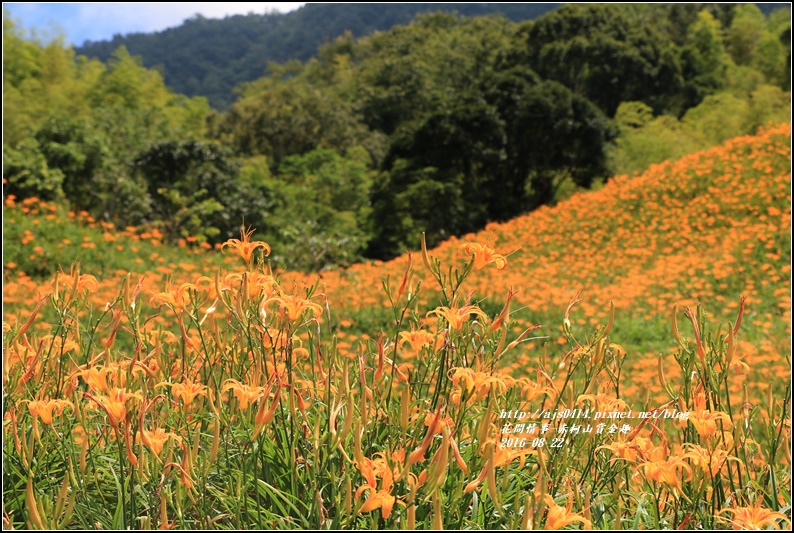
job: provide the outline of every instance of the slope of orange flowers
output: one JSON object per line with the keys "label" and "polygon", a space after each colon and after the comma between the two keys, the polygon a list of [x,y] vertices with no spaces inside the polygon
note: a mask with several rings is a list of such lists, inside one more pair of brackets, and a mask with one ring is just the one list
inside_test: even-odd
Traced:
{"label": "slope of orange flowers", "polygon": [[[666,164],[655,165],[639,177],[617,176],[597,191],[580,193],[553,207],[546,207],[508,222],[491,224],[482,232],[451,239],[429,253],[447,263],[465,264],[462,246],[467,242],[489,243],[507,258],[507,267],[499,271],[493,264],[476,271],[467,282],[468,290],[477,289],[471,297],[487,309],[499,309],[511,288],[519,290],[512,304],[516,332],[535,322],[545,325],[538,334],[547,338],[525,344],[512,366],[518,373],[540,355],[544,341],[553,347],[564,342],[560,327],[566,306],[578,291],[584,299],[570,317],[583,333],[606,321],[611,300],[616,310],[613,338],[628,349],[628,394],[642,395],[644,384],[656,381],[655,356],[673,351],[669,315],[674,302],[681,309],[701,303],[719,324],[735,319],[741,294],[748,298],[741,355],[757,375],[759,383],[768,383],[764,376],[789,376],[787,359],[791,331],[790,296],[791,177],[790,124],[784,124]],[[310,286],[318,280],[330,304],[342,344],[378,333],[367,330],[369,315],[385,316],[386,298],[380,284],[388,275],[393,289],[399,284],[408,263],[407,254],[389,262],[371,262],[320,274],[282,273],[282,285]],[[143,262],[150,271],[132,274],[133,285],[140,277],[143,294],[164,291],[167,280],[194,282],[199,275],[213,276],[219,261],[187,254],[183,263]],[[27,318],[38,300],[34,295],[51,292],[53,282],[36,280],[6,269],[4,288],[4,323],[13,324]],[[99,308],[116,298],[122,284],[122,272],[98,278],[98,290],[90,296]],[[414,262],[417,273],[410,282],[414,288],[421,280],[420,310],[431,311],[434,300],[430,276],[418,260]],[[40,320],[33,326],[45,333],[49,324]]]}
{"label": "slope of orange flowers", "polygon": [[[507,222],[490,224],[483,232],[450,239],[429,254],[445,262],[464,263],[462,244],[492,240],[497,251],[509,256],[506,270],[488,266],[474,273],[466,286],[477,289],[474,297],[503,303],[510,288],[518,289],[512,309],[527,308],[513,314],[518,332],[530,322],[541,322],[550,341],[564,343],[560,326],[566,305],[579,290],[584,300],[571,316],[584,330],[606,322],[610,300],[616,307],[614,338],[629,349],[627,380],[636,384],[624,393],[642,393],[642,383],[656,382],[656,355],[673,351],[670,323],[672,305],[678,303],[679,309],[700,304],[720,323],[735,320],[741,295],[747,296],[747,316],[744,327],[743,356],[765,387],[769,376],[787,377],[791,373],[785,355],[790,353],[791,318],[790,249],[791,225],[791,169],[790,124],[783,124],[674,161],[654,166],[639,177],[616,176],[598,191],[580,193],[554,207],[546,207]],[[335,312],[385,305],[380,283],[388,274],[395,286],[407,266],[407,255],[386,263],[359,264],[347,270],[322,274],[322,282]],[[512,364],[517,371],[525,369],[540,352],[536,344]],[[312,278],[290,273],[297,283],[310,283]],[[432,287],[429,275],[421,281],[424,287]]]}

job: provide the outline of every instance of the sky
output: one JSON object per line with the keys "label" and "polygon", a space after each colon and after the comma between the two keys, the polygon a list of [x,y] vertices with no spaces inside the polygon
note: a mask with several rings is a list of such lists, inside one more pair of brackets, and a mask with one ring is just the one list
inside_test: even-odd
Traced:
{"label": "sky", "polygon": [[181,25],[184,20],[198,13],[207,18],[222,18],[227,15],[254,13],[261,14],[273,11],[286,12],[296,9],[305,3],[279,2],[236,3],[232,2],[194,3],[17,3],[3,2],[3,8],[11,13],[12,19],[27,30],[35,29],[44,40],[57,35],[63,35],[67,43],[81,46],[85,40],[99,41],[112,39],[113,35],[140,32],[154,32]]}

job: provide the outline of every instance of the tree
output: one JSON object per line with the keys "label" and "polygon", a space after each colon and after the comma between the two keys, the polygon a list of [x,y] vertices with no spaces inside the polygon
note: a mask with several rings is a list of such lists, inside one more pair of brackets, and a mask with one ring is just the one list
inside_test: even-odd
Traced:
{"label": "tree", "polygon": [[713,94],[723,88],[726,83],[726,74],[730,64],[730,59],[724,47],[719,22],[713,17],[709,11],[703,10],[698,14],[697,18],[689,28],[686,45],[681,49],[681,56],[683,72],[686,81],[687,107],[692,107],[698,104],[709,94]]}
{"label": "tree", "polygon": [[273,204],[265,216],[265,237],[273,246],[273,260],[283,266],[305,270],[315,271],[334,266],[346,266],[359,260],[370,235],[367,226],[369,213],[368,196],[371,183],[371,173],[368,169],[368,156],[362,148],[352,150],[346,158],[333,150],[319,149],[300,156],[296,155],[285,158],[278,170],[278,175],[266,181],[265,188]]}
{"label": "tree", "polygon": [[765,19],[763,13],[753,4],[744,4],[736,8],[736,12],[727,35],[728,49],[735,63],[742,66],[751,64],[756,54],[759,41],[765,29]]}
{"label": "tree", "polygon": [[606,176],[605,146],[615,137],[609,121],[594,105],[556,82],[543,81],[526,67],[515,67],[491,77],[480,90],[460,95],[456,101],[421,121],[407,122],[395,133],[373,193],[373,216],[376,235],[370,244],[369,253],[378,257],[388,257],[411,245],[420,231],[426,231],[429,246],[449,236],[477,230],[490,220],[506,220],[553,200],[564,174],[579,186],[588,187],[596,177]]}
{"label": "tree", "polygon": [[526,64],[545,79],[557,81],[596,104],[610,117],[614,114],[622,101],[643,101],[659,113],[680,107],[680,94],[683,87],[683,80],[672,42],[651,25],[637,23],[623,5],[587,5],[567,5],[532,22],[525,24],[522,31],[526,45]]}
{"label": "tree", "polygon": [[275,168],[288,156],[305,154],[316,149],[328,148],[344,152],[358,145],[369,146],[377,142],[368,130],[357,119],[349,103],[336,96],[332,87],[316,87],[303,76],[292,76],[287,79],[265,78],[241,89],[242,97],[219,121],[215,128],[215,135],[239,153],[246,156],[267,155]]}
{"label": "tree", "polygon": [[496,219],[505,219],[552,201],[560,184],[558,177],[561,171],[567,174],[578,187],[589,187],[595,178],[607,176],[606,150],[616,134],[609,121],[594,104],[558,83],[533,79],[533,75],[524,68],[516,67],[495,78],[489,96],[506,122],[507,156],[497,168],[498,173],[492,182],[496,188],[492,210],[504,199],[509,198],[508,205],[513,206]]}
{"label": "tree", "polygon": [[262,192],[235,179],[239,172],[239,163],[233,159],[229,149],[213,143],[192,140],[188,141],[167,141],[154,144],[135,160],[136,175],[145,182],[151,205],[151,222],[162,228],[171,239],[190,235],[220,243],[236,235],[243,220],[255,226],[260,224],[267,205]]}
{"label": "tree", "polygon": [[383,165],[384,171],[373,194],[373,216],[375,221],[376,235],[370,245],[370,253],[382,257],[401,252],[422,231],[427,232],[428,244],[432,246],[448,236],[478,229],[488,221],[490,192],[486,189],[491,170],[504,156],[505,138],[504,125],[494,108],[481,99],[469,95],[448,109],[430,115],[420,123],[407,123],[396,132]]}

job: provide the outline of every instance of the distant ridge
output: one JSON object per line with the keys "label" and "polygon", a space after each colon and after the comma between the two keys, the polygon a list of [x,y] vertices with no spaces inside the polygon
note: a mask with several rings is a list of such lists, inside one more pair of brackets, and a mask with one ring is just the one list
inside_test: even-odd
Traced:
{"label": "distant ridge", "polygon": [[85,42],[75,53],[106,62],[117,48],[124,45],[132,55],[142,56],[144,67],[161,69],[167,85],[176,92],[192,96],[206,96],[213,108],[224,110],[235,100],[234,87],[266,75],[268,62],[305,61],[315,54],[319,46],[348,31],[356,38],[378,31],[385,31],[396,25],[408,24],[418,13],[439,11],[456,12],[465,17],[500,14],[513,21],[532,20],[558,7],[559,3],[511,4],[490,3],[417,3],[413,4],[308,4],[290,13],[254,14],[229,16],[222,19],[209,19],[196,15],[186,20],[181,26],[154,33],[139,33],[115,36],[111,41]]}

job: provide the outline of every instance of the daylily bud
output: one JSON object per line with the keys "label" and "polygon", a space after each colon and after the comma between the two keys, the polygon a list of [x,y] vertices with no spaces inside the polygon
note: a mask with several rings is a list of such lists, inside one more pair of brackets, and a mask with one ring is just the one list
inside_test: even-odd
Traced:
{"label": "daylily bud", "polygon": [[397,294],[397,300],[399,300],[405,292],[408,284],[408,282],[411,272],[413,256],[413,252],[408,250],[408,264],[405,271],[402,281],[398,289]]}
{"label": "daylily bud", "polygon": [[501,508],[499,501],[495,475],[495,449],[496,445],[493,441],[488,443],[488,460],[486,464],[486,475],[489,494],[497,510]]}
{"label": "daylily bud", "polygon": [[607,336],[610,332],[612,328],[614,322],[614,318],[615,306],[613,301],[610,301],[610,314],[608,322],[602,334],[602,338],[603,337]]}
{"label": "daylily bud", "polygon": [[138,465],[138,460],[132,450],[131,436],[130,433],[131,432],[129,423],[125,423],[125,440],[127,457],[133,467]]}
{"label": "daylily bud", "polygon": [[403,386],[401,396],[401,427],[403,432],[407,431],[409,420],[411,397],[410,384],[406,383]]}
{"label": "daylily bud", "polygon": [[160,529],[169,529],[170,527],[167,514],[167,506],[165,492],[161,487],[160,492]]}
{"label": "daylily bud", "polygon": [[773,384],[770,383],[768,390],[768,395],[767,399],[768,407],[768,418],[770,422],[774,420],[775,416],[775,405],[773,395]]}
{"label": "daylily bud", "polygon": [[52,295],[55,300],[57,300],[59,295],[59,275],[60,274],[56,273],[53,282],[53,290]]}
{"label": "daylily bud", "polygon": [[663,390],[668,391],[668,385],[665,378],[664,374],[663,365],[663,358],[662,354],[659,354],[658,359],[658,363],[657,367],[659,380]]}
{"label": "daylily bud", "polygon": [[728,333],[726,337],[726,364],[729,368],[733,358],[735,350],[734,339],[734,332],[729,323],[729,328]]}
{"label": "daylily bud", "polygon": [[351,476],[345,476],[346,482],[346,489],[344,502],[344,506],[345,514],[350,516],[352,508],[352,485]]}
{"label": "daylily bud", "polygon": [[28,513],[30,524],[39,529],[49,529],[45,524],[44,520],[41,515],[34,495],[32,477],[29,477],[27,481],[26,494],[26,509]]}
{"label": "daylily bud", "polygon": [[443,524],[441,508],[440,499],[438,492],[434,492],[433,499],[433,511],[432,528],[435,530],[444,530]]}
{"label": "daylily bud", "polygon": [[492,323],[489,329],[490,333],[496,330],[504,324],[506,325],[509,323],[510,309],[510,303],[512,299],[518,292],[511,289],[509,289],[507,300],[504,307],[502,311]]}
{"label": "daylily bud", "polygon": [[456,462],[461,470],[465,473],[463,474],[468,474],[469,469],[467,465],[463,459],[461,455],[457,444],[455,440],[450,436],[450,445]]}
{"label": "daylily bud", "polygon": [[219,416],[215,415],[213,423],[213,439],[209,458],[208,465],[213,464],[217,456],[219,450],[220,436],[220,431],[221,425]]}
{"label": "daylily bud", "polygon": [[425,233],[422,231],[421,246],[421,253],[424,265],[432,272],[434,271],[431,264],[427,249]]}
{"label": "daylily bud", "polygon": [[385,349],[384,344],[384,337],[382,331],[378,338],[378,365],[376,371],[374,375],[374,381],[377,382],[381,377],[383,372],[384,360]]}
{"label": "daylily bud", "polygon": [[[255,440],[264,428],[273,419],[277,407],[280,401],[280,396],[281,384],[279,384],[276,389],[270,408],[266,413],[264,409],[269,392],[269,388],[261,399],[259,409],[255,418],[255,428],[251,438]],[[289,402],[292,406],[292,401]]]}
{"label": "daylily bud", "polygon": [[701,363],[705,368],[706,365],[706,356],[702,341],[698,323],[697,318],[694,312],[688,307],[685,312],[685,313],[693,324],[695,338],[697,349],[697,354],[699,359]]}
{"label": "daylily bud", "polygon": [[56,519],[62,515],[67,499],[68,494],[69,482],[69,472],[67,471],[64,478],[56,503],[55,507],[54,516]]}
{"label": "daylily bud", "polygon": [[449,432],[445,424],[442,424],[442,444],[436,452],[431,460],[430,467],[431,472],[428,476],[428,490],[433,491],[442,487],[446,477],[449,459]]}
{"label": "daylily bud", "polygon": [[733,329],[733,335],[735,336],[737,335],[742,322],[743,315],[746,301],[747,297],[743,295],[740,299],[740,306],[736,322]]}
{"label": "daylily bud", "polygon": [[532,516],[533,512],[532,498],[531,493],[528,493],[525,503],[521,521],[521,530],[530,530],[534,529],[533,524]]}

